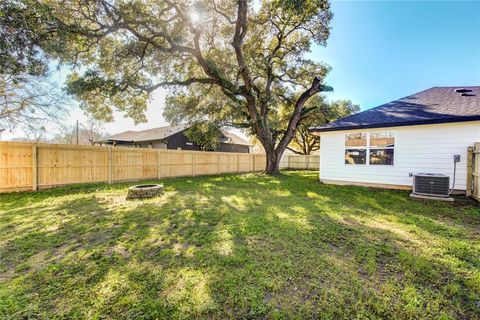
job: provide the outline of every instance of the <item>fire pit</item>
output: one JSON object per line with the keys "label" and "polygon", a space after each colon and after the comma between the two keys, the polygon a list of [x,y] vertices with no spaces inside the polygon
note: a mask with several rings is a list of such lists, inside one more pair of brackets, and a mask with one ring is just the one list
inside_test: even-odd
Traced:
{"label": "fire pit", "polygon": [[151,185],[137,185],[129,188],[128,191],[126,200],[137,199],[152,198],[161,195],[163,192],[163,185],[153,184],[149,184]]}

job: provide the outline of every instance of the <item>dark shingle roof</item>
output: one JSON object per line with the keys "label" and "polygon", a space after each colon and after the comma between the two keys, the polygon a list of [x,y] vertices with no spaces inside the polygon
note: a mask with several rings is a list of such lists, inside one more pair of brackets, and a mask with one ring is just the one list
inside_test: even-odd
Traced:
{"label": "dark shingle roof", "polygon": [[[480,120],[480,86],[470,86],[468,87],[435,87],[388,103],[350,116],[322,126],[311,128],[310,131],[317,132],[347,130],[359,128],[374,128],[400,126],[454,122]],[[464,88],[466,92],[456,92]]]}

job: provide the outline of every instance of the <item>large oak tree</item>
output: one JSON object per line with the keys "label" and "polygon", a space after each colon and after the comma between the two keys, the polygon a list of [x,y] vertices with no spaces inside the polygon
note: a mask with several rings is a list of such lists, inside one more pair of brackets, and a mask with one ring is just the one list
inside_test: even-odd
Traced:
{"label": "large oak tree", "polygon": [[264,148],[267,156],[266,173],[277,174],[279,161],[284,151],[294,136],[298,126],[311,110],[304,105],[316,93],[332,89],[323,83],[329,67],[306,58],[313,42],[324,46],[329,35],[329,24],[332,16],[327,0],[279,0],[271,1],[215,0],[43,0],[57,20],[63,35],[68,35],[69,42],[64,51],[56,55],[75,64],[77,72],[71,74],[68,91],[84,102],[85,108],[97,117],[109,120],[115,107],[137,121],[145,120],[144,112],[154,89],[169,87],[165,115],[170,121],[211,121],[245,128],[257,137]]}

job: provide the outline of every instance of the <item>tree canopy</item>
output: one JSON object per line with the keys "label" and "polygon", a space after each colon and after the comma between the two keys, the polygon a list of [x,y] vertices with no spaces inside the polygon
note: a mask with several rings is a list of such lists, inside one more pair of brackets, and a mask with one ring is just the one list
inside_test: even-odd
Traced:
{"label": "tree canopy", "polygon": [[[313,43],[325,46],[329,33],[329,24],[332,17],[328,0],[275,0],[271,1],[221,0],[166,0],[162,1],[144,0],[43,0],[41,3],[53,17],[55,27],[51,28],[62,41],[64,51],[49,42],[43,47],[50,54],[78,66],[69,78],[68,91],[83,102],[85,109],[100,119],[112,120],[112,110],[118,109],[138,122],[146,120],[144,113],[153,91],[162,87],[169,87],[166,103],[165,117],[172,121],[209,121],[243,127],[258,138],[267,153],[267,173],[278,173],[278,161],[293,137],[298,126],[312,111],[304,105],[315,94],[332,89],[323,83],[329,67],[306,57]],[[30,10],[39,10],[32,0],[20,0]]]}
{"label": "tree canopy", "polygon": [[189,129],[185,131],[185,135],[193,142],[200,146],[201,150],[206,151],[213,151],[217,148],[220,143],[220,140],[223,135],[220,127],[212,123],[203,121],[205,122],[194,123]]}
{"label": "tree canopy", "polygon": [[44,3],[34,0],[2,0],[0,4],[0,74],[12,77],[18,76],[23,77],[27,75],[32,76],[45,76],[47,73],[50,53],[60,57],[64,47],[69,39],[59,20],[55,18],[50,7]]}

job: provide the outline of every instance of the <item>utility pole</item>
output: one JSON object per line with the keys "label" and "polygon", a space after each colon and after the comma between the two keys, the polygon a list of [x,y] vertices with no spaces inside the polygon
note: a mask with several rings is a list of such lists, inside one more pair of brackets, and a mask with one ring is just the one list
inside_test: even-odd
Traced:
{"label": "utility pole", "polygon": [[77,119],[76,124],[76,143],[78,146],[79,142],[79,122]]}

